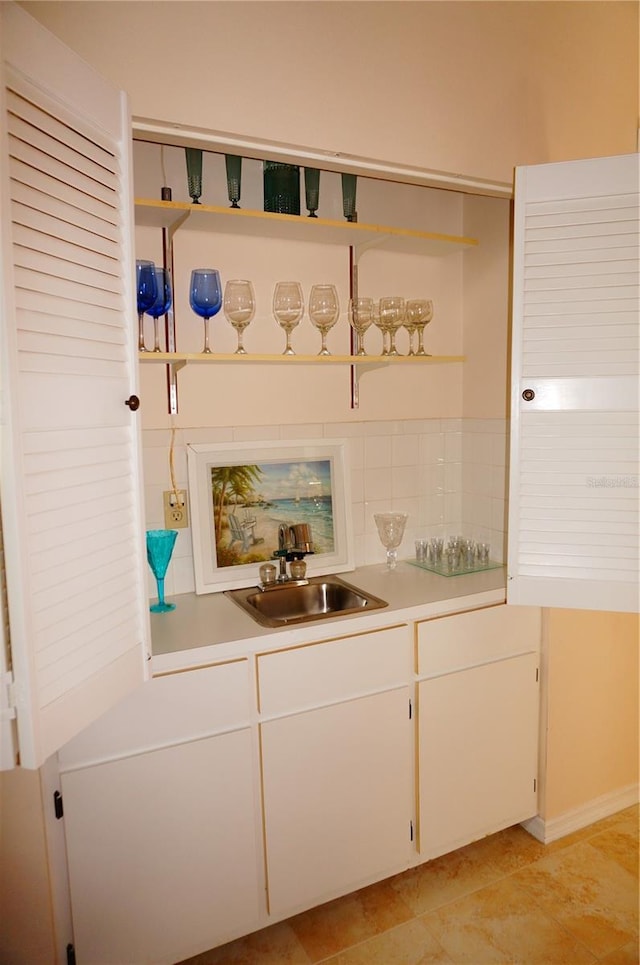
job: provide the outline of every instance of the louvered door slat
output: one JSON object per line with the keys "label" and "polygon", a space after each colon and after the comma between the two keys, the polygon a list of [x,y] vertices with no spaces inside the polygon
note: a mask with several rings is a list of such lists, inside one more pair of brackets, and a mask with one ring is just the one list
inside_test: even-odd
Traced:
{"label": "louvered door slat", "polygon": [[[113,168],[113,153],[98,143],[95,138],[90,138],[66,124],[53,114],[45,112],[41,107],[20,96],[14,90],[8,90],[6,102],[8,114],[17,121],[31,126],[33,130],[48,134],[53,139],[72,148],[76,152],[108,171]],[[112,188],[116,186],[112,183]]]}
{"label": "louvered door slat", "polygon": [[525,169],[518,173],[515,232],[512,439],[511,445],[508,597],[511,602],[633,611],[638,608],[639,565],[638,442],[639,301],[637,240],[638,236],[638,156],[634,155],[589,162],[576,162]]}
{"label": "louvered door slat", "polygon": [[3,525],[11,547],[12,561],[9,587],[15,672],[20,695],[18,710],[22,764],[35,766],[144,680],[148,635],[138,427],[124,401],[136,390],[136,369],[129,127],[124,98],[13,4],[2,4],[3,59],[3,119],[9,156],[3,165],[0,195],[10,248],[2,251],[5,277],[13,280],[0,312],[3,370],[11,432],[3,435]]}
{"label": "louvered door slat", "polygon": [[92,219],[97,218],[103,222],[102,232],[108,232],[108,225],[112,225],[113,237],[116,238],[117,224],[112,205],[89,194],[79,193],[74,187],[26,164],[16,158],[10,158],[9,171],[13,187],[13,195],[16,202],[28,205],[49,214],[60,215],[63,221],[67,219],[61,216],[70,208],[73,212],[69,219],[75,223],[86,226],[85,216]]}

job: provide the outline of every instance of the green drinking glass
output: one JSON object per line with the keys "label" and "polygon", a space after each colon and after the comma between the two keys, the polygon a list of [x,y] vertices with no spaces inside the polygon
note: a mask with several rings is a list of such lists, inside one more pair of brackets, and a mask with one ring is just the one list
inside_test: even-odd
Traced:
{"label": "green drinking glass", "polygon": [[228,197],[232,208],[239,208],[239,202],[241,195],[241,185],[242,157],[233,155],[225,155],[226,177],[227,181]]}

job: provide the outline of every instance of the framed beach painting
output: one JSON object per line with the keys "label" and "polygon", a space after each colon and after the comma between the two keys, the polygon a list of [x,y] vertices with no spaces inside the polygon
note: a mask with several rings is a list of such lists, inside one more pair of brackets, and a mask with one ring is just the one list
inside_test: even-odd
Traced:
{"label": "framed beach painting", "polygon": [[322,440],[318,442],[268,442],[224,444],[188,444],[187,449],[188,471],[196,592],[200,594],[259,584],[259,565],[272,558],[279,545],[280,527],[301,527],[312,550],[305,558],[309,577],[354,569],[349,474],[345,440]]}

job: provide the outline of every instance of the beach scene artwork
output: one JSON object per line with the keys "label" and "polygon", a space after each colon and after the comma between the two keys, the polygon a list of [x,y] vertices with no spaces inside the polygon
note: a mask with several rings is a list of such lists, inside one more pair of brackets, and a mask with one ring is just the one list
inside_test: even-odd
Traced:
{"label": "beach scene artwork", "polygon": [[271,559],[278,546],[278,530],[281,523],[290,526],[302,523],[309,524],[315,554],[334,553],[335,546],[331,467],[331,459],[309,459],[264,461],[258,464],[209,466],[216,564],[219,568],[258,563]]}

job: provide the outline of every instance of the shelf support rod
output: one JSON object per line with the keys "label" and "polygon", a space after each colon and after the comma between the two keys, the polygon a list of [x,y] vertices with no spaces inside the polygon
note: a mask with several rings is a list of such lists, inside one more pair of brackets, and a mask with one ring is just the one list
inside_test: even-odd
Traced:
{"label": "shelf support rod", "polygon": [[[189,216],[190,211],[186,211],[168,227],[162,229],[163,255],[163,265],[169,271],[173,295],[171,307],[165,317],[165,328],[166,352],[176,353],[176,336],[174,308],[175,304],[175,289],[173,283],[174,274],[173,253],[173,240],[175,233]],[[178,398],[177,371],[180,366],[168,364],[166,368],[166,376],[168,407],[169,415],[178,415]],[[172,192],[170,188],[162,188],[163,200],[172,200],[164,194]]]}
{"label": "shelf support rod", "polygon": [[[349,246],[349,298],[355,300],[358,296],[358,258],[357,249],[353,246]],[[350,408],[354,410],[359,408],[359,374],[357,366],[350,364]],[[353,357],[357,351],[356,344],[356,334],[349,323],[350,337],[350,353]]]}

